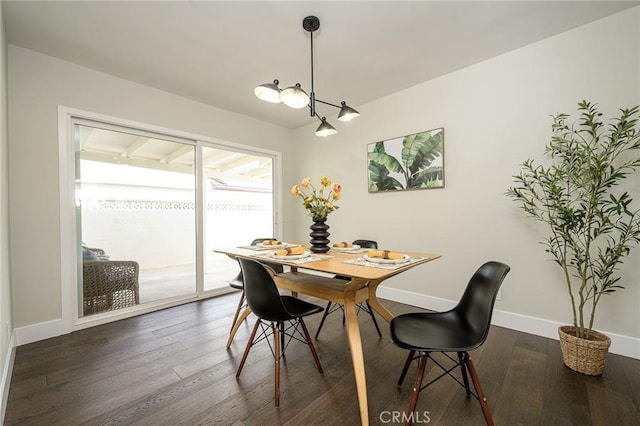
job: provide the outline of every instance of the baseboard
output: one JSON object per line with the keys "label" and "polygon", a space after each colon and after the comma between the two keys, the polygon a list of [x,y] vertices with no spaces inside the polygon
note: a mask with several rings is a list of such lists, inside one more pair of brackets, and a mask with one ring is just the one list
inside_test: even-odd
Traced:
{"label": "baseboard", "polygon": [[19,327],[15,329],[14,333],[16,337],[16,345],[19,346],[57,336],[64,334],[63,329],[63,324],[61,319],[35,324],[23,327]]}
{"label": "baseboard", "polygon": [[[566,325],[561,323],[544,319],[493,309],[492,324],[498,326],[548,338],[559,340],[557,332],[559,326]],[[437,311],[443,311],[453,308],[457,302],[449,300],[382,286],[379,286],[377,293],[378,297],[421,308]],[[609,332],[598,330],[611,338],[610,352],[640,360],[640,339]]]}
{"label": "baseboard", "polygon": [[[502,327],[557,340],[559,340],[557,333],[558,327],[565,324],[548,320],[495,309],[492,318],[492,324]],[[377,293],[380,298],[386,299],[421,308],[437,311],[443,311],[453,308],[457,302],[449,300],[387,287],[380,286]],[[64,334],[61,320],[54,320],[43,323],[18,328],[14,331],[15,341],[14,347]],[[640,339],[600,330],[611,338],[610,352],[640,360]]]}
{"label": "baseboard", "polygon": [[6,360],[2,369],[2,380],[0,384],[1,399],[0,400],[0,424],[4,424],[6,410],[12,374],[16,350],[16,346],[15,331],[11,336],[9,342],[7,355],[5,359]]}

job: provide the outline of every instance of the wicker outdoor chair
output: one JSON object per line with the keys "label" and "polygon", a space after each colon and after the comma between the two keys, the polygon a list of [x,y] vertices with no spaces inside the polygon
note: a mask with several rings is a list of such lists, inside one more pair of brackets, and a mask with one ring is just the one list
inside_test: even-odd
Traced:
{"label": "wicker outdoor chair", "polygon": [[138,282],[139,266],[136,261],[96,260],[83,261],[83,314],[87,315],[119,309],[139,304],[139,286]]}

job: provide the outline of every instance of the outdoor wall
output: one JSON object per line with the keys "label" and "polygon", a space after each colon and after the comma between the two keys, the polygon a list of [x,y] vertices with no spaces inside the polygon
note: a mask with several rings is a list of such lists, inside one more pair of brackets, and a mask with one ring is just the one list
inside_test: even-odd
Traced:
{"label": "outdoor wall", "polygon": [[[196,231],[195,192],[194,188],[188,189],[141,186],[132,188],[125,185],[88,183],[83,185],[83,194],[88,193],[93,200],[85,200],[82,204],[82,241],[90,247],[102,248],[112,260],[134,260],[139,263],[141,272],[154,269],[195,264]],[[272,192],[258,192],[209,189],[206,194],[207,202],[205,216],[205,248],[211,248],[250,244],[256,238],[272,236]]]}
{"label": "outdoor wall", "polygon": [[[528,158],[542,159],[544,146],[551,136],[551,115],[560,112],[575,114],[578,102],[584,99],[598,103],[607,118],[618,114],[618,109],[640,104],[640,8],[637,7],[363,105],[354,105],[363,115],[348,124],[329,119],[340,133],[325,139],[314,136],[315,124],[296,130],[297,172],[294,180],[284,183],[286,187],[309,175],[314,181],[326,174],[343,185],[343,196],[339,203],[340,209],[328,217],[333,241],[367,238],[377,240],[381,248],[441,253],[442,258],[394,277],[386,283],[397,294],[408,293],[417,305],[424,295],[456,302],[472,273],[487,260],[503,261],[513,267],[502,288],[502,300],[497,302],[495,309],[515,314],[525,322],[529,319],[565,323],[571,323],[571,310],[561,270],[552,263],[538,242],[546,236],[543,228],[526,217],[504,193],[513,183],[512,176],[519,172],[519,164]],[[445,135],[445,188],[389,193],[367,193],[367,144],[442,127]],[[640,337],[640,249],[636,248],[621,269],[625,289],[602,300],[596,329],[636,338]],[[296,239],[307,240],[310,221],[298,205],[293,227]],[[635,198],[635,208],[640,207],[640,177],[636,173],[626,187]]]}
{"label": "outdoor wall", "polygon": [[61,319],[60,244],[60,214],[58,180],[58,109],[59,105],[144,123],[203,136],[282,152],[284,179],[289,180],[292,162],[289,150],[292,131],[196,102],[129,81],[121,79],[13,45],[9,45],[9,107],[11,111],[9,136],[11,240],[12,296],[15,328],[39,324]]}

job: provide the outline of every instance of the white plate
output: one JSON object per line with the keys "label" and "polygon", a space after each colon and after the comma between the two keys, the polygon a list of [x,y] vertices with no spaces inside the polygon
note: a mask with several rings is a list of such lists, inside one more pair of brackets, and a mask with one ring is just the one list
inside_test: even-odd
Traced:
{"label": "white plate", "polygon": [[355,251],[360,249],[360,246],[358,245],[352,245],[352,247],[331,247],[330,250],[338,252],[346,252]]}
{"label": "white plate", "polygon": [[286,243],[282,243],[277,245],[268,245],[261,243],[259,243],[255,245],[262,248],[278,249],[283,248],[286,246]]}
{"label": "white plate", "polygon": [[404,255],[404,259],[393,259],[375,258],[369,257],[366,253],[363,257],[365,260],[370,262],[384,264],[399,264],[407,262],[410,260],[410,256]]}
{"label": "white plate", "polygon": [[306,250],[303,254],[293,255],[289,255],[281,256],[273,254],[270,254],[270,257],[274,259],[283,260],[291,260],[302,259],[310,256],[310,252]]}

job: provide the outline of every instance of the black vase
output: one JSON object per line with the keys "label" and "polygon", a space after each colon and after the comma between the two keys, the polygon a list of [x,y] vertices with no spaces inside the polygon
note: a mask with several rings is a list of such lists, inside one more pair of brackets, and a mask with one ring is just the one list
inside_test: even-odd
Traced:
{"label": "black vase", "polygon": [[328,231],[329,227],[326,223],[326,218],[313,218],[313,224],[309,227],[312,231],[310,234],[311,239],[310,241],[311,245],[310,250],[314,253],[324,253],[328,252],[330,248],[328,244],[330,243],[329,238],[330,233]]}

